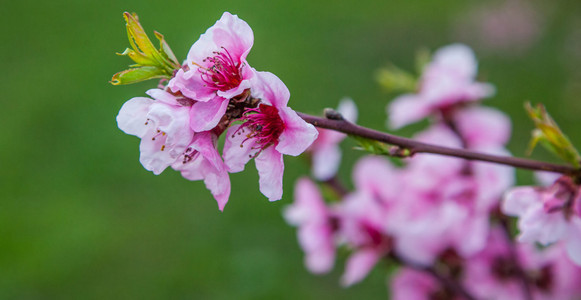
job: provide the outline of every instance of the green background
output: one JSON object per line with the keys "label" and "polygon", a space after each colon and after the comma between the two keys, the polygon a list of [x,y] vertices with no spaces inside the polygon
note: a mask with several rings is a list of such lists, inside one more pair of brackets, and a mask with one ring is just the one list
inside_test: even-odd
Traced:
{"label": "green background", "polygon": [[[298,111],[318,113],[325,107],[334,107],[342,96],[353,96],[359,107],[361,125],[384,130],[386,103],[395,96],[384,92],[373,78],[376,70],[390,62],[411,71],[416,51],[424,46],[432,50],[455,41],[472,42],[476,35],[457,35],[458,28],[471,21],[469,13],[481,5],[499,3],[475,1],[305,1],[25,1],[5,1],[0,4],[0,23],[2,30],[1,64],[0,155],[0,299],[285,299],[386,299],[386,266],[379,265],[364,282],[346,290],[337,283],[343,268],[343,255],[330,275],[315,276],[305,271],[294,228],[287,226],[280,215],[284,206],[292,202],[293,181],[310,170],[302,158],[286,157],[284,199],[272,204],[258,192],[257,173],[252,165],[244,172],[232,175],[232,194],[223,214],[201,182],[189,182],[170,169],[158,177],[143,169],[138,160],[138,139],[120,132],[114,119],[121,105],[131,97],[142,96],[154,81],[128,86],[111,86],[107,80],[130,63],[128,58],[114,55],[128,47],[122,11],[136,11],[148,34],[155,30],[162,32],[180,60],[184,58],[192,43],[226,11],[237,14],[254,28],[255,42],[248,61],[255,69],[275,72],[291,90],[291,106]],[[513,117],[514,137],[508,148],[515,154],[523,156],[531,127],[522,108],[523,101],[544,102],[575,144],[581,145],[578,123],[581,110],[581,6],[579,1],[533,2],[543,20],[538,40],[524,51],[492,50],[473,44],[479,60],[479,77],[496,85],[498,93],[485,104],[500,108]],[[352,150],[353,142],[343,144],[346,156],[339,175],[347,182],[351,166],[361,154]],[[539,149],[533,157],[552,161],[552,157]],[[522,183],[530,182],[530,173],[522,170],[518,174]],[[422,124],[403,130],[404,135],[421,128]]]}

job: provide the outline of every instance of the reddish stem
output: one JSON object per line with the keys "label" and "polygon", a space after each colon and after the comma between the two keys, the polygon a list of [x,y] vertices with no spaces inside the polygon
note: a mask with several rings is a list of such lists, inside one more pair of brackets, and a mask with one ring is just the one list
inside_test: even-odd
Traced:
{"label": "reddish stem", "polygon": [[298,112],[297,114],[307,122],[313,124],[314,126],[337,131],[378,141],[408,149],[411,155],[418,153],[429,153],[461,158],[469,160],[474,160],[494,163],[532,170],[546,171],[560,173],[575,176],[581,176],[581,170],[570,166],[550,163],[533,160],[514,157],[494,155],[470,151],[470,150],[447,147],[429,144],[398,136],[393,135],[357,125],[349,122],[341,118],[340,115],[331,117],[332,119],[314,116]]}

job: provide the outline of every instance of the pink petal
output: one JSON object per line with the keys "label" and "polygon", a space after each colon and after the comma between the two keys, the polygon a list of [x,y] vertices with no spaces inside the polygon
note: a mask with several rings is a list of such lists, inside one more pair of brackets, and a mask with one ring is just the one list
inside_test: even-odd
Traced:
{"label": "pink petal", "polygon": [[223,152],[224,161],[230,173],[234,173],[242,171],[247,162],[254,156],[257,150],[254,148],[255,144],[254,139],[249,139],[246,135],[247,133],[243,130],[238,128],[242,125],[232,125],[227,131]]}
{"label": "pink petal", "polygon": [[350,98],[347,97],[342,99],[341,100],[337,109],[338,112],[342,115],[344,119],[352,123],[356,123],[357,121],[358,114],[358,110],[356,105],[354,101]]}
{"label": "pink petal", "polygon": [[176,106],[181,106],[177,101],[175,96],[161,89],[151,89],[146,92],[146,94],[147,94],[154,99],[169,105]]}
{"label": "pink petal", "polygon": [[521,216],[525,214],[535,203],[539,204],[541,201],[540,191],[539,191],[532,187],[516,187],[505,193],[501,206],[501,211],[505,214],[511,216]]}
{"label": "pink petal", "polygon": [[305,223],[323,223],[327,221],[327,210],[325,203],[319,190],[315,183],[306,177],[302,177],[296,182],[294,192],[294,202],[284,210],[284,217],[288,223],[295,226],[299,226]]}
{"label": "pink petal", "polygon": [[356,187],[359,190],[365,191],[372,195],[374,195],[382,200],[392,200],[398,192],[397,185],[398,180],[396,170],[388,161],[381,157],[377,156],[365,156],[358,161],[355,166],[353,172],[353,180]]}
{"label": "pink petal", "polygon": [[189,71],[183,71],[183,69],[178,70],[174,78],[172,78],[168,84],[168,87],[174,92],[181,92],[185,96],[189,98],[194,99],[197,101],[205,102],[210,100],[214,98],[215,94],[213,90],[206,87],[206,83],[202,80],[200,71],[198,66],[191,65]]}
{"label": "pink petal", "polygon": [[534,177],[537,183],[538,183],[543,186],[551,186],[558,178],[562,176],[562,174],[558,173],[549,172],[541,171],[536,171],[538,172],[534,172]]}
{"label": "pink petal", "polygon": [[569,227],[569,231],[566,243],[566,247],[568,255],[571,259],[576,265],[581,266],[581,219],[578,217],[574,217]]}
{"label": "pink petal", "polygon": [[510,119],[502,112],[493,108],[477,107],[469,107],[458,111],[454,116],[457,127],[463,137],[472,148],[483,146],[501,146],[507,143],[510,137],[511,129]]}
{"label": "pink petal", "polygon": [[220,120],[224,115],[226,111],[228,106],[229,100],[224,98],[216,97],[210,101],[204,102],[198,102],[193,105],[190,111],[190,126],[193,131],[198,132],[206,131],[212,129],[217,126]]}
{"label": "pink petal", "polygon": [[335,145],[332,146],[322,147],[316,149],[312,154],[312,168],[313,176],[317,179],[323,181],[327,180],[333,177],[337,172],[341,159],[341,151],[339,147]]}
{"label": "pink petal", "polygon": [[203,34],[200,37],[191,48],[188,54],[188,61],[193,61],[199,64],[207,57],[213,56],[213,51],[220,51],[222,47],[226,48],[232,57],[236,59],[244,60],[252,47],[254,38],[252,30],[246,22],[240,19],[235,15],[225,12],[219,20]]}
{"label": "pink petal", "polygon": [[273,147],[268,147],[261,152],[255,159],[255,163],[259,174],[259,188],[263,195],[264,195],[271,201],[280,200],[283,192],[282,187],[283,181],[282,183],[284,167],[282,154],[274,149]]}
{"label": "pink petal", "polygon": [[289,155],[296,156],[302,153],[314,142],[318,135],[317,129],[312,125],[306,122],[301,118],[291,109],[287,107],[279,107],[279,113],[285,125],[285,129],[279,138],[279,142],[276,146],[276,150],[284,154]]}
{"label": "pink petal", "polygon": [[426,104],[418,95],[411,94],[407,94],[398,97],[391,102],[388,107],[388,127],[395,130],[407,125],[418,121],[428,116],[431,110]]}
{"label": "pink petal", "polygon": [[433,293],[439,289],[439,284],[434,277],[426,272],[417,271],[409,268],[399,268],[396,274],[392,278],[390,287],[392,300],[429,300]]}
{"label": "pink petal", "polygon": [[228,173],[224,168],[223,170],[211,169],[209,168],[207,173],[205,173],[204,180],[207,189],[209,189],[216,200],[220,211],[224,211],[223,210],[228,201],[231,189],[231,186]]}
{"label": "pink petal", "polygon": [[149,129],[145,124],[147,121],[147,115],[151,105],[155,101],[151,99],[143,97],[135,97],[124,103],[116,119],[118,124],[118,127],[127,134],[134,135],[141,138],[144,136]]}
{"label": "pink petal", "polygon": [[378,252],[377,249],[368,248],[366,249],[361,249],[356,252],[350,256],[346,264],[345,272],[341,278],[341,284],[344,286],[349,286],[354,284],[364,279],[381,257],[382,253]]}
{"label": "pink petal", "polygon": [[452,72],[459,77],[469,78],[473,78],[476,76],[477,68],[477,62],[473,51],[465,45],[461,44],[454,44],[440,48],[434,53],[433,62],[428,66],[431,68],[442,68]]}
{"label": "pink petal", "polygon": [[253,83],[253,92],[254,97],[259,98],[266,104],[271,105],[275,107],[280,110],[281,108],[286,107],[290,98],[290,92],[284,83],[275,75],[269,72],[256,72],[255,80],[254,78]]}

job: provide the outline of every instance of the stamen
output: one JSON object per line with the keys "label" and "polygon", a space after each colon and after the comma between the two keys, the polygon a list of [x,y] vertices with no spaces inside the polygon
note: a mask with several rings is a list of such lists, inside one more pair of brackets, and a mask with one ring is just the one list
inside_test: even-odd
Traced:
{"label": "stamen", "polygon": [[201,74],[201,78],[205,85],[207,87],[214,90],[226,91],[238,86],[242,80],[241,71],[245,64],[236,63],[226,48],[221,47],[223,51],[213,51],[214,56],[205,58],[202,62],[209,62],[213,64],[210,67],[206,68],[192,61],[192,64],[198,67],[198,70]]}

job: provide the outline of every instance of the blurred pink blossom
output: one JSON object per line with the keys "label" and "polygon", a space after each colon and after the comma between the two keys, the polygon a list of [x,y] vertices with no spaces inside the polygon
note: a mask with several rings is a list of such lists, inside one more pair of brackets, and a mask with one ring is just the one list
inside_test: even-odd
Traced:
{"label": "blurred pink blossom", "polygon": [[579,187],[568,176],[564,176],[548,187],[517,187],[506,193],[502,206],[502,210],[505,214],[518,217],[519,241],[530,243],[536,242],[546,245],[560,241],[564,241],[569,256],[576,264],[581,265],[581,219]]}
{"label": "blurred pink blossom", "polygon": [[456,104],[476,101],[493,95],[495,90],[491,84],[476,82],[477,68],[477,62],[473,52],[469,47],[461,44],[454,44],[441,48],[435,52],[432,62],[426,66],[420,80],[418,93],[414,94],[405,94],[393,100],[388,106],[389,128],[396,129],[420,120],[432,114]]}
{"label": "blurred pink blossom", "polygon": [[505,232],[499,228],[494,228],[490,232],[485,249],[468,259],[465,263],[463,279],[464,286],[478,299],[496,299],[501,300],[526,299],[523,284],[526,283],[534,299],[575,299],[581,289],[581,269],[573,265],[564,253],[563,248],[558,245],[548,249],[540,250],[529,244],[520,244],[514,248]]}
{"label": "blurred pink blossom", "polygon": [[334,232],[335,220],[331,211],[325,204],[321,194],[314,182],[306,178],[300,178],[295,185],[294,200],[293,204],[287,207],[284,212],[285,219],[290,224],[298,227],[298,237],[299,243],[305,254],[305,264],[308,270],[314,273],[325,273],[330,271],[334,265],[335,255]]}

